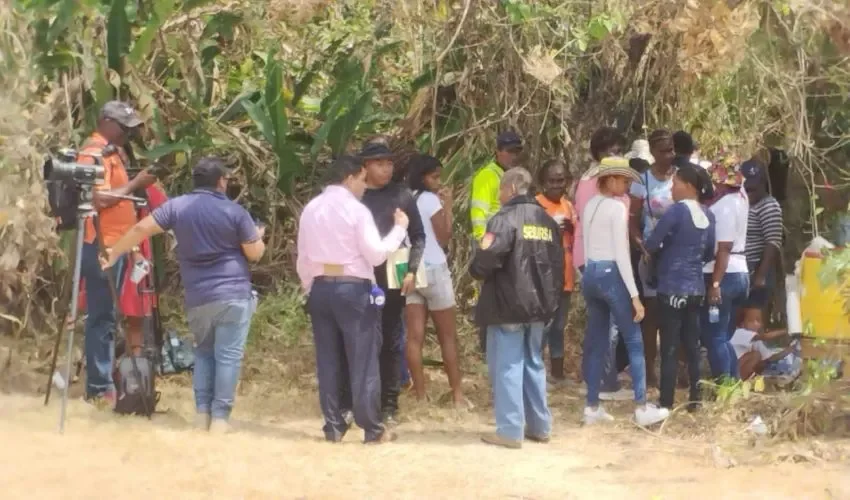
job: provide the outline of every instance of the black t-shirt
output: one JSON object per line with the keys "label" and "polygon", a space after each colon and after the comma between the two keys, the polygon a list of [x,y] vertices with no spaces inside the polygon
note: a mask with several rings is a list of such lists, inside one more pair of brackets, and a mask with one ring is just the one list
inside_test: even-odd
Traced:
{"label": "black t-shirt", "polygon": [[[371,212],[380,235],[384,237],[391,231],[394,225],[394,213],[397,208],[403,209],[409,219],[407,233],[411,244],[409,260],[409,271],[415,274],[421,261],[425,245],[425,232],[413,194],[406,185],[396,182],[391,182],[382,188],[376,189],[367,189],[361,201]],[[376,279],[379,285],[385,285],[385,263],[376,268]]]}

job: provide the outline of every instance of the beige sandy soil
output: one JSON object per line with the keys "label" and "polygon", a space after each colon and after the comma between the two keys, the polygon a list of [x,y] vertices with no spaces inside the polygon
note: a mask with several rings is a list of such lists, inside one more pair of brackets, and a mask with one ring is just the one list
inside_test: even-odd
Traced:
{"label": "beige sandy soil", "polygon": [[[742,430],[740,447],[724,445],[724,452],[704,439],[671,438],[640,430],[627,423],[628,402],[617,405],[620,424],[598,428],[581,428],[576,424],[580,402],[574,395],[557,395],[552,402],[558,425],[552,443],[545,445],[527,443],[521,451],[501,449],[480,444],[478,432],[492,428],[491,416],[486,410],[457,415],[452,410],[417,406],[404,397],[407,413],[395,443],[364,448],[360,431],[353,429],[341,446],[321,442],[320,419],[315,396],[275,391],[258,385],[243,387],[234,418],[236,433],[215,437],[192,430],[192,393],[184,381],[163,383],[163,403],[152,421],[100,412],[78,399],[71,400],[65,435],[57,434],[58,397],[46,409],[35,396],[0,394],[0,497],[5,498],[360,498],[514,498],[544,499],[587,498],[597,499],[850,498],[850,477],[847,461],[821,459],[802,443],[778,452],[776,447],[752,451]],[[727,458],[735,456],[738,466],[725,468]],[[843,443],[829,443],[832,450],[846,449]]]}

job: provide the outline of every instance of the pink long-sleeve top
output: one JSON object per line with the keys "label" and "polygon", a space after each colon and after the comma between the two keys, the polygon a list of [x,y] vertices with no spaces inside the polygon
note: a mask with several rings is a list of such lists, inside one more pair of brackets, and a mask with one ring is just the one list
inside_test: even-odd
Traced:
{"label": "pink long-sleeve top", "polygon": [[326,266],[342,266],[342,275],[375,281],[374,268],[384,262],[390,253],[398,249],[406,235],[406,229],[396,225],[382,240],[369,209],[345,187],[331,184],[323,192],[308,203],[301,214],[297,242],[297,272],[305,291],[309,293],[314,279],[324,274]]}

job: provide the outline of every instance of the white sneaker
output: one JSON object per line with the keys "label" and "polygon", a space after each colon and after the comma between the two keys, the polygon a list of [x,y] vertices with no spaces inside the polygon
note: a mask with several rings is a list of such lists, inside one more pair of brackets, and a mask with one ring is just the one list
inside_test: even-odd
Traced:
{"label": "white sneaker", "polygon": [[596,423],[605,422],[610,422],[614,420],[614,417],[607,413],[601,405],[594,410],[589,407],[584,407],[583,420],[584,425],[591,425]]}
{"label": "white sneaker", "polygon": [[653,425],[663,421],[669,417],[669,410],[665,408],[660,408],[652,404],[646,404],[645,406],[635,410],[635,419],[637,424],[642,427],[645,427]]}
{"label": "white sneaker", "polygon": [[210,434],[226,434],[231,432],[231,428],[229,423],[226,419],[215,418],[217,419],[212,419],[209,428]]}
{"label": "white sneaker", "polygon": [[633,391],[629,389],[622,388],[615,392],[599,392],[599,399],[603,401],[627,401],[633,399],[634,395]]}

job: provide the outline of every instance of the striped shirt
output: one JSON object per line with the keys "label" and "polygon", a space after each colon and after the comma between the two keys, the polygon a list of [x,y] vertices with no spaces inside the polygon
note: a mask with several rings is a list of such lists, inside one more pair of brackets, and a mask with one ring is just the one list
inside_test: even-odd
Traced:
{"label": "striped shirt", "polygon": [[766,197],[750,207],[748,219],[746,247],[746,258],[751,269],[755,268],[761,261],[766,245],[772,245],[781,250],[783,235],[782,210],[777,200],[771,196]]}

